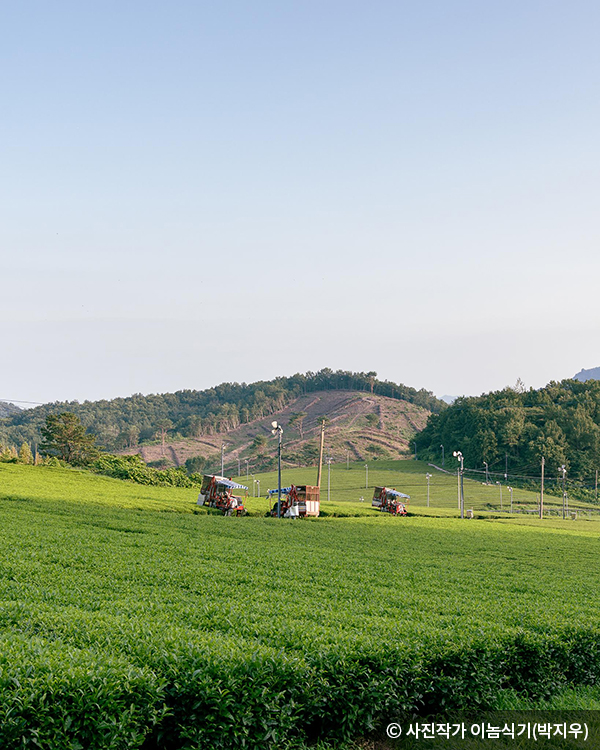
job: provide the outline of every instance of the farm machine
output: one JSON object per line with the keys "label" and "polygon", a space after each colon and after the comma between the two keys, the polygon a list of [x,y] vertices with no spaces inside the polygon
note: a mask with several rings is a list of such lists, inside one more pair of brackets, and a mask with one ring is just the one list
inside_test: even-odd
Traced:
{"label": "farm machine", "polygon": [[409,502],[403,502],[409,500],[410,496],[399,492],[393,488],[379,487],[375,487],[372,503],[372,507],[379,509],[380,511],[389,513],[393,515],[407,515],[407,511],[406,507]]}
{"label": "farm machine", "polygon": [[300,485],[296,486],[292,485],[281,489],[281,506],[278,513],[278,489],[269,490],[267,494],[269,498],[275,497],[275,503],[269,512],[270,516],[289,518],[294,518],[310,516],[319,516],[320,509],[319,488],[316,486]]}
{"label": "farm machine", "polygon": [[237,489],[241,489],[248,490],[246,487],[231,480],[217,475],[204,475],[200,493],[198,497],[197,504],[207,506],[218,509],[225,515],[229,516],[233,515],[240,516],[246,515],[247,512],[244,506],[242,498],[232,494],[232,490]]}

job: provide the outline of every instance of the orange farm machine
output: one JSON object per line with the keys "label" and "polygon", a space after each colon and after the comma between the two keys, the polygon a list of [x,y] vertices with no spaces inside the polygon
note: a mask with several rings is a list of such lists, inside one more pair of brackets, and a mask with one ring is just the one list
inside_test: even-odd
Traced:
{"label": "orange farm machine", "polygon": [[407,506],[410,496],[399,492],[393,488],[379,487],[375,487],[372,503],[372,507],[376,508],[383,512],[391,513],[393,515],[407,515]]}
{"label": "orange farm machine", "polygon": [[232,494],[233,489],[239,489],[248,490],[246,487],[231,480],[217,475],[204,475],[200,493],[198,497],[197,504],[207,506],[218,509],[225,515],[232,516],[230,515],[243,516],[247,513],[241,497]]}
{"label": "orange farm machine", "polygon": [[296,486],[292,485],[281,489],[281,506],[278,513],[278,489],[272,489],[268,491],[268,497],[274,500],[274,506],[269,510],[269,515],[277,517],[294,518],[311,516],[318,517],[320,512],[320,495],[319,488],[315,486],[303,485]]}

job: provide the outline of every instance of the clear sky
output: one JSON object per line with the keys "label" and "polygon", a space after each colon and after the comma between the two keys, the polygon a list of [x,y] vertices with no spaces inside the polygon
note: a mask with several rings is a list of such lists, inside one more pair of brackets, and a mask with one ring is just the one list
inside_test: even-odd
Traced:
{"label": "clear sky", "polygon": [[251,381],[327,367],[378,372],[379,376],[444,395],[476,394],[522,381],[536,387],[600,364],[600,44],[600,4],[595,0],[372,0],[82,1],[4,3],[0,12],[0,320],[0,397],[28,400],[92,399],[211,386],[223,381]]}

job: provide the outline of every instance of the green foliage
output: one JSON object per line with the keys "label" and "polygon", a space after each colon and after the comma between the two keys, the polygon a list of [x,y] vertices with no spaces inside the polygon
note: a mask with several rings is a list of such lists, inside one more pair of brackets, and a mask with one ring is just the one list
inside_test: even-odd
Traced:
{"label": "green foliage", "polygon": [[379,418],[378,414],[370,413],[365,415],[365,419],[369,426],[374,428],[378,426],[379,424]]}
{"label": "green foliage", "polygon": [[559,383],[553,382],[541,390],[506,389],[478,397],[460,398],[440,414],[432,415],[424,431],[415,437],[419,456],[441,465],[441,445],[445,445],[447,464],[457,466],[451,457],[452,450],[462,450],[467,468],[481,470],[484,461],[488,461],[491,471],[503,478],[507,461],[511,484],[520,478],[539,477],[542,455],[546,461],[546,478],[549,483],[556,479],[558,467],[565,464],[568,470],[571,491],[581,497],[590,497],[595,478],[596,469],[600,468],[600,381],[591,380],[584,383],[573,380],[565,380]]}
{"label": "green foliage", "polygon": [[57,414],[49,414],[46,418],[45,426],[40,429],[43,440],[39,447],[42,454],[53,456],[74,465],[84,465],[89,463],[97,457],[99,452],[95,446],[95,436],[87,433],[79,418],[75,414],[68,412]]}
{"label": "green foliage", "polygon": [[198,455],[188,458],[185,462],[185,468],[188,474],[192,474],[197,473],[202,474],[204,471],[208,463],[208,458],[204,456]]}
{"label": "green foliage", "polygon": [[[26,410],[13,410],[0,424],[0,441],[18,444],[24,441],[31,443],[39,441],[40,432],[47,415],[68,411],[77,415],[86,429],[93,430],[102,446],[110,450],[136,446],[139,440],[151,440],[158,434],[161,439],[169,432],[190,437],[199,437],[233,429],[244,423],[267,416],[281,409],[303,394],[323,390],[359,390],[404,400],[435,412],[443,410],[447,406],[424,389],[418,390],[399,384],[377,380],[374,373],[355,373],[327,368],[315,373],[311,372],[254,383],[226,383],[203,391],[185,390],[175,393],[147,395],[136,394],[127,398],[80,403],[70,402],[49,404]],[[295,423],[302,434],[302,418],[299,414]]]}
{"label": "green foliage", "polygon": [[117,479],[128,480],[145,485],[181,487],[195,487],[201,484],[197,477],[188,475],[184,468],[170,468],[162,470],[146,465],[139,454],[133,455],[118,456],[109,454],[101,454],[89,467],[94,471]]}

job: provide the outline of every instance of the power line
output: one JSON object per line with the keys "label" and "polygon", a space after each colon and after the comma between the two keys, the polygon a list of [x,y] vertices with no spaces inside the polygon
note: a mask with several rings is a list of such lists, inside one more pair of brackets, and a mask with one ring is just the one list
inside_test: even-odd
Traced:
{"label": "power line", "polygon": [[21,403],[39,405],[44,405],[44,402],[38,402],[30,401],[15,399],[10,399],[0,398],[0,402],[15,403]]}

